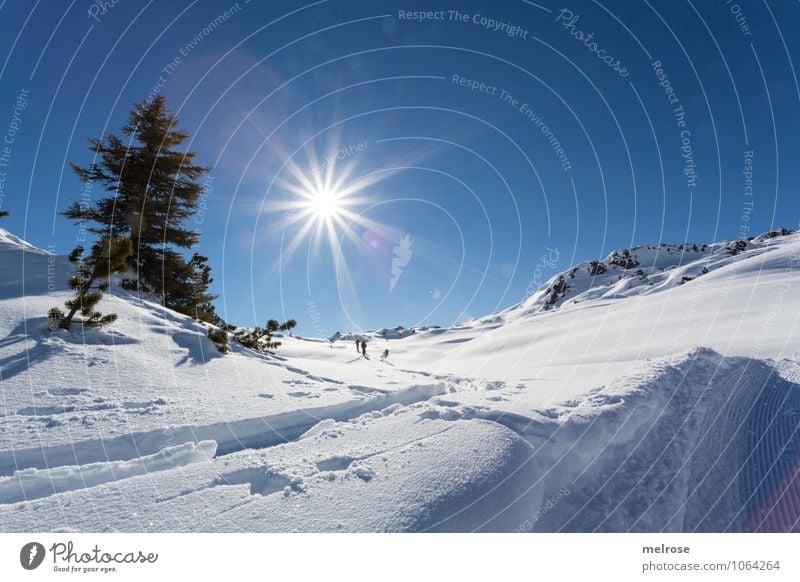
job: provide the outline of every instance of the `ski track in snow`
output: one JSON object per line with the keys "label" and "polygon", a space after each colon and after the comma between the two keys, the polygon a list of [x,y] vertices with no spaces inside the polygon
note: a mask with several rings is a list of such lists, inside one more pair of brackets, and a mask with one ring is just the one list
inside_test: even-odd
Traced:
{"label": "ski track in snow", "polygon": [[[0,456],[6,463],[0,465],[0,475],[9,475],[21,468],[42,469],[67,465],[81,465],[98,462],[121,461],[154,454],[175,443],[210,441],[216,442],[217,456],[225,455],[245,449],[257,449],[269,447],[294,440],[318,423],[326,420],[345,421],[370,411],[380,410],[395,404],[409,404],[447,392],[443,384],[413,386],[375,397],[322,407],[301,409],[281,414],[202,426],[171,427],[159,430],[125,435],[111,439],[83,441],[64,445],[14,450]],[[8,464],[8,460],[13,460],[13,464]]]}

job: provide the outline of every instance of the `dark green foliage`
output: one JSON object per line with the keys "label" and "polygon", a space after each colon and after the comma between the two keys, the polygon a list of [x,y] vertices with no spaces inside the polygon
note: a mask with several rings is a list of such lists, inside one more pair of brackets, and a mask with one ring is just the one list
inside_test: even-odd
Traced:
{"label": "dark green foliage", "polygon": [[297,324],[296,320],[292,319],[289,319],[281,325],[281,329],[285,331],[293,329]]}
{"label": "dark green foliage", "polygon": [[[189,248],[198,242],[198,234],[182,227],[183,222],[194,214],[198,199],[202,192],[202,184],[197,181],[208,169],[193,164],[195,153],[172,150],[189,138],[187,133],[177,129],[177,118],[168,111],[162,95],[149,102],[137,103],[122,130],[124,139],[110,133],[106,138],[90,140],[91,150],[101,158],[98,163],[88,167],[71,164],[79,178],[85,182],[98,182],[115,195],[99,199],[91,208],[75,202],[63,214],[69,218],[90,221],[98,225],[88,228],[90,232],[103,236],[111,235],[130,236],[134,243],[135,255],[129,260],[132,266],[148,251],[170,245]],[[142,275],[150,274],[148,269]]]}
{"label": "dark green foliage", "polygon": [[234,339],[243,346],[249,349],[266,353],[271,353],[271,351],[278,348],[282,342],[275,341],[272,334],[267,328],[256,327],[249,331],[239,331],[234,335]]}
{"label": "dark green foliage", "polygon": [[214,343],[220,353],[224,354],[228,353],[229,349],[228,340],[228,336],[227,332],[221,329],[209,329],[208,334],[209,339]]}
{"label": "dark green foliage", "polygon": [[48,310],[48,314],[49,326],[50,330],[56,330],[65,316],[65,314],[63,310],[57,307],[53,307]]}
{"label": "dark green foliage", "polygon": [[80,179],[87,183],[101,183],[110,194],[89,205],[84,202],[73,202],[63,214],[67,218],[87,224],[88,231],[102,237],[128,237],[133,243],[133,252],[127,259],[128,270],[136,277],[123,282],[123,287],[129,290],[157,293],[165,306],[205,321],[218,322],[211,302],[215,297],[207,292],[211,280],[206,258],[196,254],[188,261],[176,249],[187,249],[199,243],[199,234],[195,231],[185,227],[185,223],[197,210],[203,187],[200,179],[209,169],[194,163],[195,153],[175,150],[190,136],[177,128],[178,119],[168,110],[163,96],[157,96],[152,101],[137,103],[122,130],[122,137],[110,133],[106,138],[90,140],[91,148],[99,162],[87,167],[71,164]]}
{"label": "dark green foliage", "polygon": [[281,324],[277,320],[269,319],[264,328],[256,327],[251,330],[239,330],[234,335],[234,340],[243,346],[247,348],[266,353],[270,353],[281,345],[281,342],[274,340],[274,333],[278,331],[285,331],[291,329],[296,326],[296,321],[291,319]]}
{"label": "dark green foliage", "polygon": [[68,256],[68,260],[73,263],[79,262],[82,257],[85,249],[82,245],[77,245],[71,252]]}
{"label": "dark green foliage", "polygon": [[212,301],[218,297],[207,292],[213,280],[210,275],[211,269],[207,262],[209,258],[194,252],[189,262],[191,273],[189,280],[191,287],[191,303],[189,307],[191,316],[198,320],[216,324],[221,322],[215,311]]}
{"label": "dark green foliage", "polygon": [[49,310],[48,317],[52,319],[58,319],[58,325],[65,329],[69,329],[75,315],[80,311],[84,327],[94,327],[112,323],[118,317],[113,313],[104,315],[95,309],[108,287],[108,280],[112,274],[127,271],[127,261],[132,251],[132,244],[129,238],[118,236],[111,238],[102,238],[94,244],[88,256],[84,256],[84,247],[78,246],[69,254],[69,260],[77,265],[75,273],[69,280],[69,285],[76,293],[75,297],[64,302],[69,311],[65,316],[61,309],[54,307]]}
{"label": "dark green foliage", "polygon": [[180,254],[168,249],[163,252],[161,261],[162,271],[158,276],[160,293],[164,306],[202,321],[217,325],[222,322],[216,313],[212,301],[217,297],[208,292],[208,288],[213,280],[210,275],[211,270],[207,263],[207,257],[194,253],[188,263]]}
{"label": "dark green foliage", "polygon": [[290,319],[285,322],[279,326],[279,330],[284,332],[288,331],[291,337],[291,330],[296,327],[297,323],[295,319]]}
{"label": "dark green foliage", "polygon": [[48,312],[48,318],[52,320],[60,321],[64,317],[65,313],[60,308],[56,307],[52,307]]}

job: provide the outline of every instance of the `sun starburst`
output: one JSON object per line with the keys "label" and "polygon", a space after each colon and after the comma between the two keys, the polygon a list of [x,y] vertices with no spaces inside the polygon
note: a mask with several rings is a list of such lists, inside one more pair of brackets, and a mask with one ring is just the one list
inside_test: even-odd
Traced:
{"label": "sun starburst", "polygon": [[299,226],[290,238],[284,253],[284,260],[292,255],[303,242],[311,237],[316,248],[326,241],[335,257],[340,249],[342,236],[358,243],[357,229],[352,227],[377,228],[381,226],[355,211],[356,207],[365,205],[372,199],[367,192],[369,187],[384,179],[388,173],[374,172],[353,179],[354,163],[336,164],[337,158],[333,153],[322,166],[313,155],[309,156],[309,169],[304,169],[292,161],[286,165],[289,178],[277,180],[278,185],[290,195],[289,199],[272,206],[274,210],[283,211],[283,226],[288,232],[292,227]]}

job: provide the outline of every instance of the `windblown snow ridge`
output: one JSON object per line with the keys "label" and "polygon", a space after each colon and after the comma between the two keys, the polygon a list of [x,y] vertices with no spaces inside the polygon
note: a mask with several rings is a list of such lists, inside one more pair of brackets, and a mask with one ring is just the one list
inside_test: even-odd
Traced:
{"label": "windblown snow ridge", "polygon": [[580,399],[545,410],[535,417],[467,407],[435,406],[421,413],[422,418],[448,420],[481,419],[499,423],[524,437],[534,448],[543,472],[531,486],[543,483],[545,500],[562,491],[568,491],[559,504],[529,527],[539,531],[754,531],[779,522],[800,529],[800,498],[797,494],[800,462],[800,438],[795,412],[800,408],[800,386],[778,374],[768,362],[746,358],[724,357],[707,348],[699,348],[679,357],[666,359],[645,373],[593,390]]}

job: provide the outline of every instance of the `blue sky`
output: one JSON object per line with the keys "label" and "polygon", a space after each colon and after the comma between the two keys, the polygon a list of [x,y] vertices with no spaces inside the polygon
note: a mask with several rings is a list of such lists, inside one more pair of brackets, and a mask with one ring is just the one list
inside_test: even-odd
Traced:
{"label": "blue sky", "polygon": [[[302,335],[324,335],[352,329],[427,323],[446,325],[513,305],[552,275],[578,261],[604,256],[616,248],[652,242],[706,242],[762,232],[778,225],[797,228],[800,212],[797,171],[800,92],[797,79],[799,12],[795,4],[747,2],[492,2],[132,2],[75,3],[4,3],[0,9],[0,129],[6,141],[0,168],[0,208],[12,212],[0,225],[38,245],[65,254],[76,244],[76,228],[57,214],[84,191],[68,164],[90,162],[86,139],[119,130],[133,104],[158,91],[192,137],[187,145],[211,171],[203,208],[194,225],[203,235],[198,250],[211,258],[220,315],[230,322],[248,326],[271,318],[295,317]],[[292,221],[287,207],[299,198],[291,185],[321,165],[363,187],[349,197],[349,211],[331,237],[298,236],[306,220]],[[752,171],[751,191],[743,171]]]}

